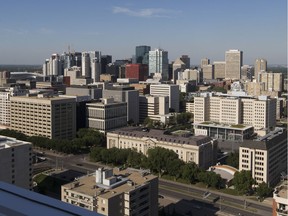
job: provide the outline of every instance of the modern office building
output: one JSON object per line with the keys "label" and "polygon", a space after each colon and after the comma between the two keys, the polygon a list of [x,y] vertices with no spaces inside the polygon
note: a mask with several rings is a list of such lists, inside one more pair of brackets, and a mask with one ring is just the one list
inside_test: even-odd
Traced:
{"label": "modern office building", "polygon": [[168,51],[165,51],[161,49],[157,49],[153,51],[149,51],[149,75],[156,74],[156,73],[161,75],[162,76],[162,80],[168,80],[168,67],[169,63],[168,56]]}
{"label": "modern office building", "polygon": [[246,81],[247,80],[252,80],[252,66],[248,65],[243,65],[241,68],[241,79]]}
{"label": "modern office building", "polygon": [[201,66],[200,64],[201,68],[203,68],[204,65],[209,65],[210,63],[210,59],[206,58],[202,58],[204,59],[201,59]]}
{"label": "modern office building", "polygon": [[106,89],[103,90],[103,98],[114,98],[115,103],[116,102],[126,102],[127,104],[127,122],[130,121],[134,121],[132,122],[136,124],[139,123],[139,91],[134,89],[133,87],[119,86],[117,87],[110,87]]}
{"label": "modern office building", "polygon": [[50,58],[45,60],[45,63],[43,65],[43,75],[46,76],[55,76],[62,75],[62,65],[61,60],[59,54],[55,53],[56,54],[52,54]]}
{"label": "modern office building", "polygon": [[19,96],[24,95],[29,91],[25,89],[22,89],[16,86],[17,87],[6,88],[0,89],[0,125],[5,126],[10,126],[11,110],[11,105],[10,98],[14,96]]}
{"label": "modern office building", "polygon": [[32,177],[33,173],[32,164],[32,145],[31,143],[4,136],[0,136],[0,180],[8,183],[13,184],[26,189],[32,189]]}
{"label": "modern office building", "polygon": [[75,99],[71,98],[67,98],[55,97],[44,94],[39,94],[36,96],[21,96],[11,97],[11,124],[10,122],[11,129],[21,132],[29,136],[40,136],[47,137],[51,139],[71,139],[75,137],[76,133],[76,104]]}
{"label": "modern office building", "polygon": [[101,67],[101,52],[97,51],[90,51],[88,52],[82,52],[82,76],[86,78],[91,78],[94,82],[98,82],[100,81]]}
{"label": "modern office building", "polygon": [[61,216],[102,216],[99,213],[93,212],[87,210],[49,197],[18,187],[14,185],[3,182],[0,182],[0,215],[22,216],[26,215],[33,216],[50,216],[54,215]]}
{"label": "modern office building", "polygon": [[140,46],[136,46],[136,54],[135,59],[136,57],[136,63],[141,64],[147,64],[148,66],[149,60],[149,52],[151,49],[151,47],[149,46],[144,45]]}
{"label": "modern office building", "polygon": [[200,167],[206,169],[213,165],[215,165],[216,161],[217,149],[217,140],[214,140],[209,137],[205,136],[200,136],[186,137],[171,135],[164,134],[164,130],[158,130],[154,129],[148,130],[144,130],[140,128],[131,127],[127,127],[112,131],[107,133],[107,148],[113,148],[113,147],[125,149],[130,148],[134,148],[137,152],[141,152],[146,155],[149,148],[161,147],[167,149],[172,150],[178,154],[179,158],[185,162],[194,162]]}
{"label": "modern office building", "polygon": [[160,121],[161,121],[161,117],[165,118],[165,115],[169,114],[169,97],[167,96],[160,96],[143,95],[139,96],[139,121],[142,123],[148,117],[153,120]]}
{"label": "modern office building", "polygon": [[107,169],[99,168],[95,173],[82,177],[61,187],[61,201],[68,203],[108,216],[121,216],[144,215],[151,216],[158,215],[158,177],[150,174],[143,170],[128,169],[122,170],[116,169]]}
{"label": "modern office building", "polygon": [[224,79],[225,77],[225,70],[226,62],[224,61],[215,61],[213,62],[214,68],[214,78],[217,79]]}
{"label": "modern office building", "polygon": [[288,214],[288,184],[286,179],[281,185],[276,187],[273,193],[273,202],[272,206],[273,210],[272,216],[287,216]]}
{"label": "modern office building", "polygon": [[207,79],[209,80],[214,79],[214,65],[209,64],[207,65],[203,65],[202,68],[203,80]]}
{"label": "modern office building", "polygon": [[111,63],[112,63],[112,56],[110,55],[101,55],[101,74],[106,74],[106,66]]}
{"label": "modern office building", "polygon": [[243,52],[238,50],[230,50],[225,52],[225,63],[226,61],[225,70],[225,78],[228,79],[234,79],[239,80],[241,77],[241,67],[243,64]]}
{"label": "modern office building", "polygon": [[180,58],[181,61],[184,62],[185,66],[185,69],[190,69],[190,57],[187,55],[182,55]]}
{"label": "modern office building", "polygon": [[138,80],[139,81],[145,81],[148,77],[148,65],[144,64],[126,64],[125,74],[125,78],[134,78]]}
{"label": "modern office building", "polygon": [[127,126],[127,103],[125,102],[114,102],[114,98],[110,98],[108,99],[102,98],[100,102],[87,103],[86,106],[86,119],[87,127],[92,128],[98,130],[103,133],[105,133],[113,129],[119,128],[125,126]]}
{"label": "modern office building", "polygon": [[103,89],[93,85],[87,85],[83,86],[74,86],[66,87],[66,95],[84,96],[90,96],[90,97],[92,100],[97,99],[95,100],[102,98],[102,95]]}
{"label": "modern office building", "polygon": [[259,72],[267,72],[267,60],[262,58],[259,58],[255,60],[254,71],[254,79],[255,77],[256,81],[259,81],[259,75],[258,77]]}
{"label": "modern office building", "polygon": [[173,82],[175,85],[176,81],[177,79],[178,81],[178,74],[179,72],[183,72],[186,68],[186,64],[179,58],[178,58],[173,62],[172,69],[173,71],[172,72]]}
{"label": "modern office building", "polygon": [[253,126],[257,130],[264,130],[268,131],[272,129],[276,126],[276,99],[265,96],[259,96],[258,98],[248,97],[233,96],[229,95],[214,96],[211,94],[202,94],[199,96],[194,96],[194,123],[213,122],[222,123],[220,124],[237,125],[242,124],[248,126]]}
{"label": "modern office building", "polygon": [[281,92],[283,89],[283,74],[281,73],[272,73],[262,72],[258,72],[258,76],[259,80],[260,83],[264,83],[264,90],[267,91],[271,92],[272,91]]}
{"label": "modern office building", "polygon": [[171,108],[175,110],[175,112],[179,112],[179,101],[180,103],[179,94],[179,87],[178,85],[170,84],[153,84],[151,85],[150,86],[150,95],[155,96],[168,96],[169,98],[169,108]]}
{"label": "modern office building", "polygon": [[197,85],[198,84],[201,82],[202,76],[202,71],[200,71],[196,69],[186,69],[182,72],[179,72],[178,75],[178,80],[195,80]]}
{"label": "modern office building", "polygon": [[282,172],[287,172],[287,131],[282,128],[277,128],[273,131],[272,131],[266,135],[255,140],[246,140],[240,145],[239,150],[239,170],[247,170],[251,171],[252,176],[258,184],[264,182],[266,182],[271,188],[279,183]]}

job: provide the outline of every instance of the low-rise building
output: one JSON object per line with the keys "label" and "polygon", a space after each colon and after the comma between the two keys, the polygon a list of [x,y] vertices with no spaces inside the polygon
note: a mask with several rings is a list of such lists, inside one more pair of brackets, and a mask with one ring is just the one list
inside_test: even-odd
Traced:
{"label": "low-rise building", "polygon": [[261,137],[256,140],[246,140],[240,145],[239,150],[239,170],[247,170],[251,171],[252,176],[258,184],[264,182],[265,182],[270,186],[275,186],[280,180],[281,172],[287,172],[287,131],[282,128],[277,128],[271,132],[266,135]]}
{"label": "low-rise building", "polygon": [[113,98],[101,98],[103,99],[99,102],[89,103],[86,104],[86,119],[87,127],[99,130],[101,132],[105,133],[113,129],[119,128],[127,125],[127,103],[125,102],[115,102]]}
{"label": "low-rise building", "polygon": [[276,187],[273,193],[273,214],[271,215],[276,216],[287,216],[288,214],[288,184],[286,180],[285,182],[284,182],[280,186]]}
{"label": "low-rise building", "polygon": [[151,215],[158,215],[158,177],[150,174],[143,170],[128,169],[122,170],[116,169],[107,169],[99,168],[94,174],[82,177],[71,183],[61,186],[61,200],[68,203],[108,216]]}
{"label": "low-rise building", "polygon": [[151,148],[160,147],[171,150],[178,154],[179,158],[185,162],[194,162],[200,167],[205,169],[215,164],[216,163],[217,149],[217,142],[218,141],[206,136],[196,136],[184,137],[165,134],[163,130],[150,129],[151,130],[134,127],[127,127],[112,131],[107,133],[107,149],[115,147],[121,149],[134,148],[137,152],[141,152],[145,155],[147,155],[147,151]]}

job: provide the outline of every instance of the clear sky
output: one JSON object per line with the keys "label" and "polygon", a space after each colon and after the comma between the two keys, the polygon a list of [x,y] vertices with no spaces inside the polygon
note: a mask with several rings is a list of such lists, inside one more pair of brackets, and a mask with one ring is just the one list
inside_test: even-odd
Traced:
{"label": "clear sky", "polygon": [[269,64],[287,64],[287,0],[143,0],[54,0],[0,0],[0,64],[41,64],[53,53],[61,53],[68,50],[70,44],[71,50],[80,51],[98,50],[105,54],[112,55],[113,60],[131,57],[135,52],[135,45],[150,45],[152,49],[159,47],[168,51],[169,61],[173,61],[182,54],[188,54],[191,59],[191,64],[199,64],[201,58],[209,57],[212,62],[224,60],[225,51],[229,49],[239,49],[243,51],[244,64],[254,64],[255,59],[260,57],[266,58]]}

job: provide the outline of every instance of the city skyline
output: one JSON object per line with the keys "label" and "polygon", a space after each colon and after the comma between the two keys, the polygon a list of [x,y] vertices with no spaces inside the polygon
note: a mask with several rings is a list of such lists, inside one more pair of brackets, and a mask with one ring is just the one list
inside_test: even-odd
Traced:
{"label": "city skyline", "polygon": [[283,0],[275,1],[263,0],[247,1],[249,0],[237,1],[222,0],[216,1],[199,1],[167,2],[163,0],[155,1],[135,2],[131,0],[121,1],[96,1],[88,0],[84,2],[70,1],[69,4],[53,0],[48,2],[40,2],[33,0],[26,2],[12,0],[1,3],[2,13],[0,20],[0,64],[41,64],[53,53],[63,53],[69,49],[81,52],[93,50],[99,51],[103,54],[112,55],[113,61],[117,59],[131,58],[135,53],[135,47],[141,45],[151,46],[151,50],[161,48],[168,52],[169,63],[182,55],[189,55],[192,65],[199,65],[202,58],[208,57],[212,61],[225,61],[225,51],[232,49],[238,49],[243,51],[243,64],[254,65],[256,58],[265,58],[269,64],[287,64],[287,1]]}

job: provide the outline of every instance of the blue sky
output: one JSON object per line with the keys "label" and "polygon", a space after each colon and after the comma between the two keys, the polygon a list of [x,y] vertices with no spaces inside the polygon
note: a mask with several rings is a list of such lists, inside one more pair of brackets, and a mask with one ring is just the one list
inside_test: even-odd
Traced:
{"label": "blue sky", "polygon": [[135,45],[150,45],[152,49],[159,47],[168,51],[169,60],[173,61],[182,54],[188,54],[191,59],[191,64],[199,64],[201,58],[208,57],[212,62],[224,60],[225,51],[229,49],[239,49],[243,51],[244,64],[254,64],[255,59],[261,57],[266,58],[269,64],[287,64],[287,0],[178,0],[147,0],[143,1],[131,0],[51,0],[47,1],[35,0],[0,0],[1,9],[0,24],[0,64],[41,64],[53,53],[61,53],[68,50],[68,45],[75,51],[101,50],[103,54],[112,54],[113,60],[131,57],[135,52]]}

